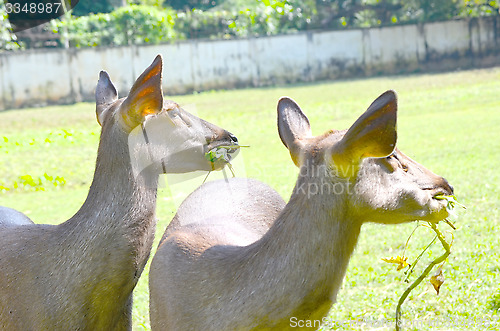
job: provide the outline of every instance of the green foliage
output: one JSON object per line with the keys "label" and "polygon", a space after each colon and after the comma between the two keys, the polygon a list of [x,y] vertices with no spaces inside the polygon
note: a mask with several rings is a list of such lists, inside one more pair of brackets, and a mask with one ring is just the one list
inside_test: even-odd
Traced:
{"label": "green foliage", "polygon": [[194,9],[193,10],[184,12],[177,12],[175,19],[175,29],[182,39],[213,38],[228,38],[232,36],[229,26],[232,14],[226,11],[205,11]]}
{"label": "green foliage", "polygon": [[[19,122],[19,112],[9,112],[2,114],[4,119],[10,122],[9,126],[1,126],[0,145],[0,195],[10,195],[22,192],[50,191],[56,189],[79,186],[83,183],[79,180],[74,181],[82,167],[91,167],[95,159],[93,155],[95,147],[90,146],[98,140],[98,134],[75,123],[82,123],[82,113],[77,114],[67,114],[72,110],[80,107],[72,106],[66,108],[66,121],[53,121],[53,116],[58,114],[58,109],[47,107],[40,116],[31,116],[39,113],[39,110],[27,110],[28,116]],[[71,179],[68,183],[65,178]],[[91,111],[88,117],[93,115]],[[78,130],[73,129],[78,126]],[[57,122],[57,126],[53,125]]]}
{"label": "green foliage", "polygon": [[163,5],[162,5],[164,1],[162,0],[129,0],[126,2],[130,5],[132,4],[149,6],[161,8],[163,8]]}
{"label": "green foliage", "polygon": [[206,10],[216,6],[220,3],[224,3],[224,0],[164,0],[164,4],[171,7],[176,10],[185,11],[189,11],[195,9],[202,10]]}
{"label": "green foliage", "polygon": [[300,30],[304,30],[308,28],[312,14],[308,9],[304,10],[305,1],[288,1],[266,0],[260,0],[254,8],[248,8],[239,11],[238,15],[234,18],[232,28],[236,35],[241,36],[264,35],[270,35],[294,32]]}
{"label": "green foliage", "polygon": [[410,0],[406,1],[398,0],[366,0],[362,1],[346,0],[325,0],[318,3],[318,14],[315,19],[315,23],[322,28],[357,27],[367,27],[397,24],[409,22],[424,22],[451,19],[459,14],[459,0]]}
{"label": "green foliage", "polygon": [[[171,9],[163,9],[157,6],[131,5],[119,8],[110,13],[93,14],[76,18],[53,21],[53,29],[69,40],[70,46],[75,47],[83,47],[155,43],[167,42],[181,39],[242,37],[294,32],[305,28],[308,23],[309,13],[293,6],[287,1],[273,1],[265,0],[253,2],[251,7],[239,10],[218,8],[213,10],[204,11],[197,9],[176,12]],[[298,5],[306,2],[295,0]]]}
{"label": "green foliage", "polygon": [[263,35],[272,35],[297,31],[303,29],[307,23],[303,18],[304,14],[301,8],[295,8],[285,1],[260,1],[254,3],[251,8],[246,8],[239,10],[229,10],[223,9],[207,11],[195,10],[184,12],[178,12],[175,21],[175,29],[184,37],[188,39],[199,38],[220,38],[243,37]]}
{"label": "green foliage", "polygon": [[459,12],[458,0],[412,0],[408,1],[404,1],[400,17],[401,17],[401,21],[418,22],[423,22],[443,20],[447,20],[457,16]]}
{"label": "green foliage", "polygon": [[[64,40],[68,39],[70,46],[81,47],[160,43],[186,39],[206,38],[211,39],[223,39],[264,35],[284,34],[311,29],[337,29],[381,26],[399,24],[447,20],[456,17],[471,17],[499,15],[499,1],[491,0],[325,0],[318,1],[312,0],[191,0],[187,1],[173,0],[163,2],[162,0],[128,0],[129,6],[120,7],[122,0],[108,0],[99,2],[80,1],[73,11],[74,15],[79,17],[69,17],[62,21],[51,22],[54,31],[59,32]],[[1,24],[0,29],[0,49],[14,49],[19,47],[15,42],[15,35],[9,33],[8,24]],[[3,2],[0,2],[0,16],[2,23],[6,22]]]}
{"label": "green foliage", "polygon": [[85,16],[91,14],[104,13],[108,13],[119,7],[121,4],[121,0],[104,0],[94,1],[84,0],[80,0],[76,6],[72,9],[72,14],[76,16]]}
{"label": "green foliage", "polygon": [[156,44],[162,42],[171,41],[175,39],[175,33],[173,29],[174,22],[173,17],[173,12],[169,10],[160,10],[155,7],[140,5],[129,5],[131,6],[119,8],[111,14],[114,27],[115,25],[119,36],[123,40],[117,40],[118,44],[138,44],[151,43]]}
{"label": "green foliage", "polygon": [[0,50],[14,50],[23,48],[23,45],[17,42],[17,38],[15,34],[11,32],[11,27],[7,14],[5,10],[5,5],[4,1],[0,1]]}
{"label": "green foliage", "polygon": [[473,17],[486,16],[499,15],[500,11],[499,6],[500,8],[500,1],[482,0],[462,0],[460,8],[460,15],[466,17]]}
{"label": "green foliage", "polygon": [[0,192],[3,191],[7,192],[10,191],[28,190],[29,191],[45,191],[47,187],[52,186],[56,187],[65,185],[66,181],[63,177],[57,176],[51,176],[46,173],[45,172],[42,176],[38,176],[34,178],[29,174],[18,176],[18,178],[12,182],[12,186],[5,186],[4,184],[0,184]]}
{"label": "green foliage", "polygon": [[171,41],[176,39],[176,34],[173,28],[174,23],[173,16],[174,13],[170,10],[161,10],[156,7],[141,5],[129,5],[131,6],[122,7],[110,13],[93,14],[63,21],[56,20],[52,22],[55,31],[65,36],[64,32],[67,28],[67,36],[71,47],[78,47],[139,44],[145,44],[149,43],[154,44]]}
{"label": "green foliage", "polygon": [[500,312],[500,290],[497,290],[491,297],[488,303],[488,307],[492,310],[497,311],[495,312]]}

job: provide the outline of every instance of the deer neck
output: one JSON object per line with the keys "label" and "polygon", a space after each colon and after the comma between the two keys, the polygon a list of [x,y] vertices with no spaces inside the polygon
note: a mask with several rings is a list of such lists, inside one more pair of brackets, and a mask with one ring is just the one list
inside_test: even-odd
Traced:
{"label": "deer neck", "polygon": [[[107,135],[102,134],[98,152],[94,177],[87,198],[78,212],[64,224],[64,228],[74,230],[67,233],[74,233],[77,237],[86,239],[86,248],[82,258],[98,259],[104,248],[116,264],[121,263],[125,266],[134,266],[136,277],[140,275],[151,250],[155,227],[155,212],[158,174],[149,169],[137,176],[133,175],[128,147],[126,143],[127,139],[126,133],[120,132],[116,127],[113,132]],[[81,243],[81,239],[72,241],[77,245]],[[97,268],[101,266],[95,262]]]}
{"label": "deer neck", "polygon": [[[346,210],[347,194],[337,194],[325,192],[326,187],[320,179],[300,176],[290,200],[274,224],[262,239],[248,247],[248,256],[253,256],[250,268],[253,275],[257,272],[263,276],[268,275],[269,282],[261,282],[270,288],[261,290],[274,292],[278,289],[283,289],[283,293],[294,293],[295,308],[299,310],[317,306],[309,303],[318,302],[334,302],[346,270],[349,260],[357,242],[362,223],[350,218]],[[318,185],[319,192],[312,188]]]}

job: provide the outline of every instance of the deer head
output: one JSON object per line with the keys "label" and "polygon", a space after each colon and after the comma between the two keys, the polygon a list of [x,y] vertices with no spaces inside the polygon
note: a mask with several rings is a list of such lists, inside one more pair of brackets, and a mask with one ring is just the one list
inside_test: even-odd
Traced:
{"label": "deer head", "polygon": [[374,101],[363,115],[347,130],[340,131],[332,130],[320,136],[312,137],[308,118],[291,98],[282,98],[278,105],[278,130],[282,141],[289,150],[294,163],[301,168],[301,172],[318,177],[315,189],[320,193],[330,193],[324,190],[331,190],[332,194],[341,192],[348,195],[347,201],[349,213],[355,218],[380,223],[398,223],[418,220],[439,221],[448,216],[445,201],[434,198],[439,195],[453,194],[453,189],[444,178],[433,173],[404,154],[396,148],[397,133],[396,129],[397,109],[396,94],[392,91],[387,91]]}
{"label": "deer head", "polygon": [[[159,54],[150,66],[141,74],[132,87],[127,97],[119,99],[116,89],[105,71],[101,71],[96,90],[96,106],[97,120],[101,126],[115,126],[124,133],[128,135],[128,142],[131,161],[136,175],[144,170],[155,173],[181,173],[202,170],[208,171],[223,169],[226,160],[209,161],[205,156],[206,152],[221,145],[228,146],[237,144],[237,138],[230,133],[185,111],[175,102],[163,99],[162,86],[162,59]],[[111,132],[115,130],[103,130],[103,132]],[[229,150],[229,155],[236,150]]]}

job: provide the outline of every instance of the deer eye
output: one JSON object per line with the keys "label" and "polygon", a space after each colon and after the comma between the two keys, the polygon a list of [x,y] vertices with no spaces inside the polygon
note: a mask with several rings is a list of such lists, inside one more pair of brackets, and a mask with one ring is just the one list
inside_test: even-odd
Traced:
{"label": "deer eye", "polygon": [[193,126],[193,122],[191,118],[190,118],[188,114],[184,113],[179,111],[178,113],[178,117],[182,120],[187,127],[191,127]]}
{"label": "deer eye", "polygon": [[398,163],[395,158],[392,157],[392,155],[390,155],[384,158],[380,158],[379,161],[388,171],[392,173],[394,171],[399,167],[398,164]]}
{"label": "deer eye", "polygon": [[186,116],[181,112],[179,108],[175,108],[168,111],[168,115],[169,115],[171,120],[177,125],[186,125],[189,127],[191,126],[189,122],[187,121],[186,120]]}
{"label": "deer eye", "polygon": [[180,115],[179,109],[177,108],[175,108],[168,111],[168,112],[171,117],[176,117]]}
{"label": "deer eye", "polygon": [[394,153],[390,155],[397,163],[399,168],[401,168],[404,172],[408,172],[408,167],[407,165],[402,163],[400,159],[398,158],[396,153]]}

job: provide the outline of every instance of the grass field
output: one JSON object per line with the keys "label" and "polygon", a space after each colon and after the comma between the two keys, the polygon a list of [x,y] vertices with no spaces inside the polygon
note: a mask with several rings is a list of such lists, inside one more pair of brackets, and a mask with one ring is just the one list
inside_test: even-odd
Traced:
{"label": "grass field", "polygon": [[[270,88],[209,92],[172,98],[179,103],[195,107],[198,115],[236,134],[240,142],[252,146],[243,151],[236,174],[260,179],[275,188],[287,200],[291,192],[297,172],[278,136],[276,125],[276,104],[279,96],[288,95],[295,99],[309,117],[315,135],[330,129],[348,128],[378,95],[388,89],[395,89],[399,94],[398,147],[409,156],[450,181],[459,199],[469,209],[456,220],[452,253],[444,267],[445,282],[438,297],[427,279],[411,293],[403,308],[403,322],[411,323],[406,330],[500,330],[500,256],[498,246],[500,234],[500,68],[490,69],[398,77],[385,77]],[[84,104],[0,112],[0,205],[12,207],[24,212],[37,223],[59,223],[72,216],[83,202],[92,178],[100,128],[95,119],[94,104]],[[349,266],[345,280],[324,330],[393,329],[396,304],[405,287],[403,271],[397,272],[393,266],[382,262],[381,258],[401,254],[405,243],[416,224],[389,226],[366,224],[362,229],[359,243]],[[134,330],[148,330],[148,264],[134,295]],[[158,241],[175,211],[174,198],[184,194],[168,188],[160,188],[157,210],[159,221],[156,237]],[[412,261],[432,239],[432,233],[422,226],[412,238],[406,254]],[[437,243],[425,253],[412,279],[417,277],[429,261],[441,254],[442,248]]]}

